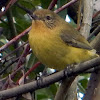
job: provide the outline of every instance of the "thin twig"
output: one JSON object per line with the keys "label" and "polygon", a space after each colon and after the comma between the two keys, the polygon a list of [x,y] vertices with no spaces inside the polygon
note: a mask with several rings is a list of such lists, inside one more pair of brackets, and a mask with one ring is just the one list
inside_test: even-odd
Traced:
{"label": "thin twig", "polygon": [[23,10],[30,15],[33,14],[33,13],[35,9],[31,10],[29,10],[29,9],[24,7],[21,5],[17,3],[16,6],[17,6]]}
{"label": "thin twig", "polygon": [[31,26],[18,35],[11,40],[0,48],[0,52],[1,52],[7,48],[9,46],[18,40],[25,35],[28,34],[28,33],[31,28]]}
{"label": "thin twig", "polygon": [[[16,75],[17,71],[19,71],[21,69],[22,65],[24,62],[24,61],[26,57],[28,53],[29,55],[29,51],[30,47],[28,43],[25,49],[20,57],[18,62],[17,65],[14,70],[11,74],[11,78],[12,78]],[[7,80],[2,89],[5,89],[7,87],[8,83],[8,78]]]}
{"label": "thin twig", "polygon": [[95,20],[93,20],[92,24],[96,24],[96,23],[100,22],[100,18],[99,18]]}
{"label": "thin twig", "polygon": [[60,8],[59,8],[53,12],[57,13],[63,10],[68,7],[74,3],[78,1],[79,0],[71,0],[71,1],[64,5]]}
{"label": "thin twig", "polygon": [[52,0],[52,1],[48,7],[49,10],[53,9],[53,8],[57,2],[59,0]]}
{"label": "thin twig", "polygon": [[13,59],[11,63],[4,67],[4,69],[0,71],[0,75],[1,75],[13,64],[19,60],[19,58],[18,58],[14,60]]}
{"label": "thin twig", "polygon": [[[13,79],[17,72],[21,70],[23,67],[24,66],[20,66],[19,68],[10,74],[11,78],[12,79]],[[9,83],[9,79],[8,78],[2,87],[2,90],[5,90],[7,87]]]}
{"label": "thin twig", "polygon": [[100,10],[94,14],[92,18],[94,18],[100,14]]}
{"label": "thin twig", "polygon": [[26,77],[35,69],[42,63],[38,62],[34,65],[33,66],[33,67],[28,70],[25,74],[25,78]]}
{"label": "thin twig", "polygon": [[15,66],[15,70],[16,70],[23,64],[26,57],[29,53],[30,47],[28,43],[20,58],[18,62],[16,68]]}
{"label": "thin twig", "polygon": [[89,42],[92,37],[97,35],[100,31],[100,24],[89,36],[87,39]]}
{"label": "thin twig", "polygon": [[100,66],[96,66],[98,67],[92,68],[84,72],[85,73],[94,73],[100,70]]}
{"label": "thin twig", "polygon": [[9,56],[14,53],[21,48],[26,44],[28,43],[28,41],[24,43],[20,46],[7,55],[0,60],[1,61],[5,59]]}
{"label": "thin twig", "polygon": [[[24,78],[25,78],[33,71],[42,63],[38,62],[34,65],[32,66],[34,67],[32,67],[25,73]],[[17,81],[18,84],[19,81],[23,76]]]}
{"label": "thin twig", "polygon": [[10,0],[8,4],[5,9],[5,11],[1,12],[0,13],[0,19],[6,12],[17,0]]}

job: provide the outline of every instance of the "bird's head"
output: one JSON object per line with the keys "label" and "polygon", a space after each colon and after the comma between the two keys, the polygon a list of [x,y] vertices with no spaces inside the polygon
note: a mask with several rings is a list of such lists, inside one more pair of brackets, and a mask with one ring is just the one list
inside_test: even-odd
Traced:
{"label": "bird's head", "polygon": [[61,22],[59,21],[62,20],[59,16],[52,11],[51,11],[47,9],[39,9],[41,10],[37,10],[34,12],[32,17],[35,22],[38,21],[39,23],[39,21],[43,23],[49,28],[51,29],[57,26],[59,26],[57,25]]}

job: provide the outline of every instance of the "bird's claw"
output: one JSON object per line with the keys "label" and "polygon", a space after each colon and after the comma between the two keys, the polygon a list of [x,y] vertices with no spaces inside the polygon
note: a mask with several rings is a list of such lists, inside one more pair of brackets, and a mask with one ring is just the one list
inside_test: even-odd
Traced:
{"label": "bird's claw", "polygon": [[64,70],[64,75],[65,77],[69,77],[71,74],[73,70],[74,66],[74,64],[70,64],[72,65],[68,65]]}

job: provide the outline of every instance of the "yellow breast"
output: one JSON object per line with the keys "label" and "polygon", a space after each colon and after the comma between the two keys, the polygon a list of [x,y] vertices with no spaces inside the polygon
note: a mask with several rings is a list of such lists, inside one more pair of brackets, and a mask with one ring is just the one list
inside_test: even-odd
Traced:
{"label": "yellow breast", "polygon": [[79,63],[87,60],[91,58],[92,56],[93,58],[93,55],[91,51],[83,49],[73,47],[66,44],[61,39],[59,35],[59,34],[55,34],[55,32],[58,32],[59,33],[59,30],[51,30],[46,27],[45,26],[42,22],[42,21],[40,22],[33,22],[32,28],[30,32],[29,33],[29,42],[32,49],[34,53],[41,62],[47,66],[51,68],[57,69],[60,70],[65,68],[68,64]]}

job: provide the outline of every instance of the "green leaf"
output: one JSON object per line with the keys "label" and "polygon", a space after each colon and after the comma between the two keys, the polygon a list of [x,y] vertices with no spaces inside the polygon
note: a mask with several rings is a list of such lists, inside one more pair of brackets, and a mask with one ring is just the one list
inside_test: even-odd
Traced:
{"label": "green leaf", "polygon": [[[8,44],[8,41],[4,35],[1,35],[0,38],[0,47],[6,44],[7,42]],[[3,56],[6,55],[8,55],[6,54],[11,52],[11,50],[15,50],[14,49],[11,45],[9,49],[9,47],[5,49],[3,53],[2,52]]]}
{"label": "green leaf", "polygon": [[[34,6],[32,0],[20,0],[19,4],[20,3],[23,7],[29,8],[27,9],[32,9]],[[34,3],[36,3],[35,1]],[[33,0],[33,1],[34,1],[35,0]],[[37,2],[38,2],[38,1],[37,0]]]}
{"label": "green leaf", "polygon": [[[0,41],[2,45],[3,43],[3,45],[7,43],[7,40],[5,36],[4,35],[0,35]],[[0,47],[2,46],[1,44]]]}
{"label": "green leaf", "polygon": [[53,84],[49,86],[49,90],[50,90],[53,96],[53,97],[56,95],[57,89],[58,88],[57,84]]}
{"label": "green leaf", "polygon": [[23,15],[23,18],[21,19],[16,17],[15,19],[16,23],[15,23],[17,30],[18,34],[19,33],[25,30],[25,29],[31,25],[31,21],[26,19]]}
{"label": "green leaf", "polygon": [[40,89],[35,92],[35,96],[37,99],[38,100],[44,100],[53,99],[54,98],[52,94],[51,95],[51,91],[47,88],[42,88],[44,89]]}
{"label": "green leaf", "polygon": [[[34,63],[35,65],[38,61],[38,60],[34,55],[32,52],[27,60],[26,65],[27,67],[26,68],[28,69],[34,66]],[[38,72],[43,72],[44,68],[45,68],[44,65],[40,64],[33,72],[36,74],[40,73]]]}
{"label": "green leaf", "polygon": [[34,65],[36,58],[33,53],[31,53],[29,59],[27,63],[27,68],[30,68]]}
{"label": "green leaf", "polygon": [[42,8],[47,9],[50,4],[52,0],[40,0]]}

